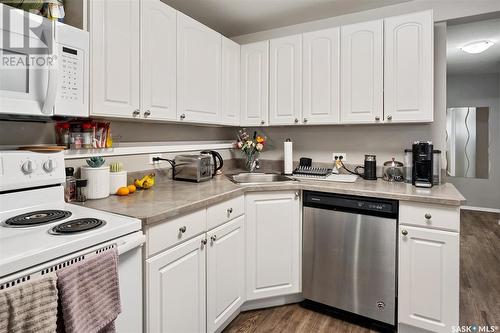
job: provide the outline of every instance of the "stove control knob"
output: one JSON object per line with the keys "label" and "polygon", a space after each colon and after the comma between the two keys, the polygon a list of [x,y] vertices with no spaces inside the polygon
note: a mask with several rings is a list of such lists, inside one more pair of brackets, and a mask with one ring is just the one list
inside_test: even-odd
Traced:
{"label": "stove control knob", "polygon": [[33,162],[28,160],[23,163],[21,168],[22,168],[23,173],[27,174],[31,174],[36,168],[36,164]]}
{"label": "stove control knob", "polygon": [[48,173],[53,172],[56,167],[56,162],[50,159],[43,163],[43,169]]}

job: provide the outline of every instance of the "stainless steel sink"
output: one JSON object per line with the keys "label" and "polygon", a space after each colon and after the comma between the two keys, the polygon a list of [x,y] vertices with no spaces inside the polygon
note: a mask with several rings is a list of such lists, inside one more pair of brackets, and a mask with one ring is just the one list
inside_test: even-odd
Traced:
{"label": "stainless steel sink", "polygon": [[293,179],[283,175],[271,173],[238,173],[240,174],[228,175],[227,176],[230,180],[238,184],[258,184],[275,182],[279,182],[294,181]]}

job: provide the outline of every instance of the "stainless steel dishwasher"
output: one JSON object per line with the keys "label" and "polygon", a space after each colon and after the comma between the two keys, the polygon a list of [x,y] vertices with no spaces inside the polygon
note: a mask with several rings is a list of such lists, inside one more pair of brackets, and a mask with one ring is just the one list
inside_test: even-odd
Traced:
{"label": "stainless steel dishwasher", "polygon": [[303,204],[303,298],[395,326],[396,304],[396,260],[398,201],[316,192],[304,191]]}

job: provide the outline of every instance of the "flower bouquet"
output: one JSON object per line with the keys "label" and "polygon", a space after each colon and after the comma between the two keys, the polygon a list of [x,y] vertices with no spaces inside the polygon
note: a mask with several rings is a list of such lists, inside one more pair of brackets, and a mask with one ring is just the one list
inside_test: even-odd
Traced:
{"label": "flower bouquet", "polygon": [[240,129],[237,134],[237,140],[235,143],[235,147],[241,151],[245,158],[245,164],[247,171],[252,172],[254,171],[257,164],[257,161],[260,153],[264,148],[266,142],[266,138],[261,135],[257,135],[257,132],[255,130],[252,137],[247,133],[246,129]]}

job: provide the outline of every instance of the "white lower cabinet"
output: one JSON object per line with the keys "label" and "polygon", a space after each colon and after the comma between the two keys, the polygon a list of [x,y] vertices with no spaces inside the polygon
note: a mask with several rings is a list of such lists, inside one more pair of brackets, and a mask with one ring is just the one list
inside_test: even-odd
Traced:
{"label": "white lower cabinet", "polygon": [[301,220],[300,193],[293,191],[276,191],[278,192],[247,193],[246,198],[246,234],[247,300],[252,300],[301,292]]}
{"label": "white lower cabinet", "polygon": [[215,332],[236,312],[237,312],[245,300],[245,293],[244,286],[245,278],[244,274],[245,268],[244,262],[245,246],[244,215],[243,215],[212,230],[207,233],[207,316],[207,332]]}
{"label": "white lower cabinet", "polygon": [[206,264],[205,247],[202,243],[205,239],[205,233],[190,240],[184,242],[151,258],[146,260],[146,274],[147,332],[153,333],[168,332],[197,333],[206,331]]}
{"label": "white lower cabinet", "polygon": [[[148,228],[148,255],[153,255],[146,260],[146,329],[148,333],[185,333],[218,332],[239,310],[245,299],[245,218],[243,211],[243,197],[232,199],[205,209],[181,216],[175,219],[154,225]],[[207,232],[205,223],[207,219],[214,228]],[[227,212],[220,209],[227,207]]]}
{"label": "white lower cabinet", "polygon": [[458,325],[459,305],[459,234],[455,232],[444,231],[427,228],[415,227],[401,225],[399,229],[399,254],[398,319],[400,326],[400,332],[411,331],[413,327],[434,332],[451,332],[452,326]]}

